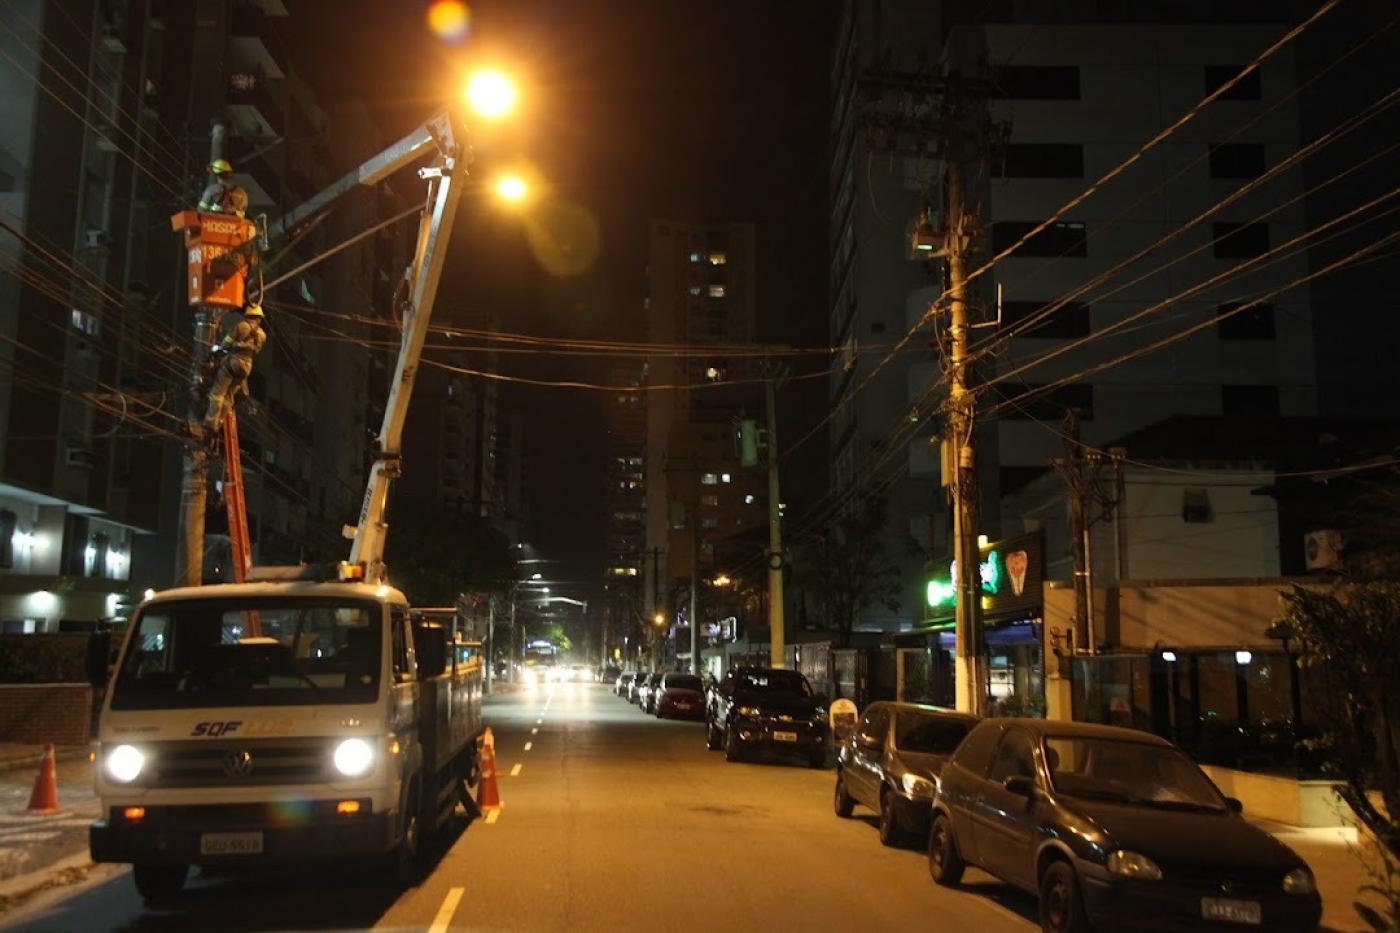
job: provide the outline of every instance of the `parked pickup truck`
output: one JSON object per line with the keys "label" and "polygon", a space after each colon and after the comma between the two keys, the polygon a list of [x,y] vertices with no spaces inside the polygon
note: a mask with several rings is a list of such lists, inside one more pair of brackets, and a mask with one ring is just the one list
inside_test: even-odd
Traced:
{"label": "parked pickup truck", "polygon": [[137,890],[149,900],[179,893],[191,865],[290,863],[351,857],[384,857],[392,873],[407,880],[416,874],[420,842],[461,800],[471,807],[470,788],[478,773],[477,738],[481,731],[482,661],[454,624],[415,617],[401,592],[388,586],[312,579],[208,586],[165,591],[139,605],[132,620],[101,710],[95,780],[103,815],[89,830],[92,860],[133,864]]}
{"label": "parked pickup truck", "polygon": [[797,672],[772,668],[745,667],[732,670],[711,690],[707,708],[707,747],[713,750],[724,749],[726,760],[736,761],[760,750],[790,751],[805,756],[813,768],[825,766],[829,731],[825,698],[816,695],[804,677]]}

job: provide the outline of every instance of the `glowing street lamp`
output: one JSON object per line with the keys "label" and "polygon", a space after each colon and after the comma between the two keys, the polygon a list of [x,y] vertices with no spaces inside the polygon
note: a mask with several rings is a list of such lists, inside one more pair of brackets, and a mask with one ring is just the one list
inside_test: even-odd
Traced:
{"label": "glowing street lamp", "polygon": [[516,97],[516,89],[511,80],[502,73],[495,70],[485,70],[475,74],[469,79],[466,90],[467,100],[476,112],[487,119],[498,119],[506,115],[513,109]]}
{"label": "glowing street lamp", "polygon": [[728,586],[733,581],[725,574],[720,574],[714,578],[713,585],[720,587]]}
{"label": "glowing street lamp", "polygon": [[528,186],[524,180],[517,176],[510,175],[500,178],[497,182],[495,188],[497,195],[505,201],[514,202],[524,201],[529,192]]}
{"label": "glowing street lamp", "polygon": [[661,613],[656,613],[653,618],[653,622],[659,627],[665,626],[665,616]]}

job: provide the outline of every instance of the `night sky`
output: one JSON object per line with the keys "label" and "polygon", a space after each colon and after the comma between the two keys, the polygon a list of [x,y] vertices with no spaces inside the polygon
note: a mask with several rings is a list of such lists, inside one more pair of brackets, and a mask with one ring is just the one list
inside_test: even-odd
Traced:
{"label": "night sky", "polygon": [[[425,1],[316,2],[294,5],[294,56],[326,102],[345,94],[365,101],[390,139],[402,134],[434,110],[474,63],[493,63],[521,77],[523,109],[515,126],[476,136],[474,176],[525,160],[549,186],[548,197],[533,208],[539,228],[556,237],[596,222],[602,246],[594,266],[578,275],[551,276],[536,260],[519,221],[474,198],[459,218],[435,318],[442,323],[484,311],[497,315],[501,330],[551,336],[644,339],[642,304],[648,221],[658,217],[701,221],[748,220],[757,223],[759,338],[765,341],[816,347],[827,344],[827,146],[829,47],[835,4],[616,0],[497,0],[472,3],[471,35],[458,45],[443,43],[424,26]],[[525,413],[528,437],[529,540],[543,555],[566,560],[560,578],[595,581],[602,573],[604,440],[601,393],[510,385],[503,390],[501,410]],[[617,358],[511,355],[500,360],[500,372],[527,377],[602,381]],[[825,381],[812,379],[784,391],[782,434],[796,439],[818,421],[824,409]],[[824,456],[801,456],[784,475],[784,499],[799,508],[825,488]],[[813,454],[825,449],[819,436],[807,445]]]}

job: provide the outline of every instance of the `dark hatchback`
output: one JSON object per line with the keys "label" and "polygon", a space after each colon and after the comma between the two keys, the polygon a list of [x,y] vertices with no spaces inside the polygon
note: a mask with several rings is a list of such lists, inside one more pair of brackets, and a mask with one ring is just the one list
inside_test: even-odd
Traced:
{"label": "dark hatchback", "polygon": [[828,733],[827,712],[824,699],[815,695],[806,679],[796,671],[768,668],[739,668],[728,673],[712,692],[712,704],[707,711],[707,747],[714,751],[723,747],[727,761],[738,761],[759,750],[788,751],[805,756],[811,768],[825,767]]}
{"label": "dark hatchback", "polygon": [[962,740],[978,721],[976,717],[930,706],[908,703],[876,702],[867,707],[851,737],[841,745],[837,756],[834,807],[837,816],[849,817],[857,804],[872,808],[879,816],[880,842],[892,847],[912,838],[924,840],[929,830],[932,801],[942,767]]}
{"label": "dark hatchback", "polygon": [[1292,850],[1241,817],[1239,802],[1224,797],[1198,766],[1172,744],[1151,734],[1107,726],[1037,720],[1004,719],[983,721],[965,739],[943,770],[929,838],[929,868],[935,882],[956,884],[966,864],[974,864],[1012,884],[1038,894],[1040,922],[1046,931],[1129,930],[1169,931],[1209,929],[1287,931],[1316,930],[1322,908],[1311,871]]}

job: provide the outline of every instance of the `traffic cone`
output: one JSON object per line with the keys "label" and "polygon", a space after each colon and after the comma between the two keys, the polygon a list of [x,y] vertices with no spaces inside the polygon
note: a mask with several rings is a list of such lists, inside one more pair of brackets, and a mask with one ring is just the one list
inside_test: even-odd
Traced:
{"label": "traffic cone", "polygon": [[501,801],[498,788],[494,747],[494,735],[488,726],[483,734],[481,760],[481,774],[478,787],[477,802],[479,809],[483,812],[494,809],[500,809],[503,805]]}
{"label": "traffic cone", "polygon": [[32,793],[27,807],[29,813],[37,815],[55,813],[58,809],[56,778],[55,753],[53,743],[48,743],[45,747],[39,770],[34,783]]}

